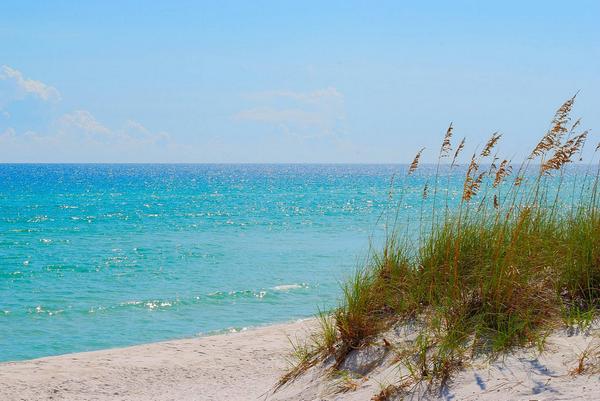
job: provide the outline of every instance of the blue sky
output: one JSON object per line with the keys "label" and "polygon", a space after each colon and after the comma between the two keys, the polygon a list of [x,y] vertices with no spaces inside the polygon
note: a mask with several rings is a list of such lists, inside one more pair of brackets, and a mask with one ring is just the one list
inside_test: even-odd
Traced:
{"label": "blue sky", "polygon": [[456,137],[466,136],[472,147],[482,143],[496,129],[504,134],[502,149],[508,155],[518,157],[544,133],[556,107],[580,89],[574,115],[583,117],[583,126],[591,128],[597,142],[600,123],[600,1],[552,2],[496,2],[254,1],[102,1],[3,1],[0,5],[0,162],[409,162],[418,148],[426,146],[425,161],[432,161],[448,123],[454,122]]}

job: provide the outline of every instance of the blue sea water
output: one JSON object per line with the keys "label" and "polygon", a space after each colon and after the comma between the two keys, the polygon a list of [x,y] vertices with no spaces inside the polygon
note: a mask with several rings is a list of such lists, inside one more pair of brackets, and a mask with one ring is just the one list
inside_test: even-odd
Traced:
{"label": "blue sea water", "polygon": [[[339,282],[349,275],[368,250],[370,236],[379,237],[382,224],[378,219],[387,203],[390,180],[393,174],[405,172],[405,166],[379,165],[68,165],[0,164],[0,362],[200,335],[311,316],[317,309],[335,306],[341,293]],[[416,177],[414,191],[406,193],[409,205],[419,197],[424,179]]]}
{"label": "blue sea water", "polygon": [[[398,229],[415,240],[421,221],[429,225],[436,192],[432,190],[437,167],[426,164],[408,178],[406,165],[278,165],[0,164],[0,361],[17,360],[223,332],[311,316],[318,310],[336,306],[341,294],[340,284],[363,262],[371,243],[377,248],[384,236],[384,227],[398,216]],[[461,200],[465,165],[448,172],[441,170],[438,198],[451,208]],[[595,176],[576,166],[560,178],[558,187],[550,180],[548,188],[562,188],[560,210],[573,203],[574,188],[581,188],[581,176],[588,177],[588,187]],[[430,188],[426,199],[422,196],[425,184]]]}

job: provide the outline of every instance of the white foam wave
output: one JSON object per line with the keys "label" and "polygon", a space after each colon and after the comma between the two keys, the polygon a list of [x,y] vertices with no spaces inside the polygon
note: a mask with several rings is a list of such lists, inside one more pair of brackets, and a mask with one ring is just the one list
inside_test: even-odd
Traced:
{"label": "white foam wave", "polygon": [[271,288],[274,290],[277,291],[287,291],[295,289],[305,288],[308,286],[305,284],[285,284],[283,285],[279,285]]}

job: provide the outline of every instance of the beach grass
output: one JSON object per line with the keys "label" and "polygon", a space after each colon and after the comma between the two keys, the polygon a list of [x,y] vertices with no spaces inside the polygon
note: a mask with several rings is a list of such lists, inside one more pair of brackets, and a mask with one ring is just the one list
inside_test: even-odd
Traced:
{"label": "beach grass", "polygon": [[[470,155],[464,165],[458,162],[465,152],[465,139],[453,146],[453,126],[449,127],[441,145],[434,177],[422,189],[422,214],[417,236],[408,235],[397,211],[402,207],[402,180],[396,197],[391,201],[395,205],[390,216],[386,216],[386,237],[382,248],[371,252],[367,260],[343,286],[342,303],[328,315],[321,313],[320,339],[305,351],[302,368],[313,364],[305,362],[333,355],[340,364],[349,352],[370,344],[377,335],[396,325],[417,323],[419,333],[409,357],[399,357],[398,361],[414,382],[425,381],[444,384],[464,362],[475,355],[499,356],[516,346],[537,346],[543,350],[545,336],[558,327],[575,325],[585,328],[594,320],[600,303],[600,207],[598,194],[599,170],[595,160],[600,144],[588,149],[591,159],[581,164],[589,131],[580,130],[580,120],[573,121],[571,115],[576,96],[566,101],[557,111],[549,128],[524,162],[517,166],[497,155],[496,150],[502,138],[495,132],[482,149]],[[464,173],[462,193],[453,199],[449,186],[450,176]],[[406,179],[419,172],[422,149],[406,171]]]}

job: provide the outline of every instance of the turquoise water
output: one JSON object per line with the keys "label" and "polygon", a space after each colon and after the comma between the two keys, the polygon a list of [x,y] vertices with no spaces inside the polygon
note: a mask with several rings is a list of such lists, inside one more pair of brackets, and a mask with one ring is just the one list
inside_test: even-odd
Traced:
{"label": "turquoise water", "polygon": [[[386,204],[391,174],[403,172],[404,166],[310,165],[0,165],[0,361],[15,360],[200,335],[310,316],[320,307],[335,306],[340,293],[339,282],[346,277],[368,250],[369,235],[381,233],[381,222],[376,222]],[[408,203],[418,200],[423,179],[416,177],[414,193],[408,190]]]}
{"label": "turquoise water", "polygon": [[[414,239],[419,220],[431,221],[432,190],[424,202],[422,195],[425,182],[432,188],[435,167],[422,165],[416,174],[406,178],[406,165],[25,165],[0,164],[0,361],[16,360],[223,332],[310,316],[318,309],[336,306],[341,292],[339,285],[367,255],[370,239],[376,246],[384,234],[385,210],[394,210],[398,200],[400,228]],[[439,197],[445,200],[448,187],[450,207],[461,199],[464,165],[449,176],[441,171]],[[562,202],[568,205],[582,171],[575,169],[564,176]],[[390,181],[393,176],[405,178],[395,180],[394,201],[390,201]]]}

